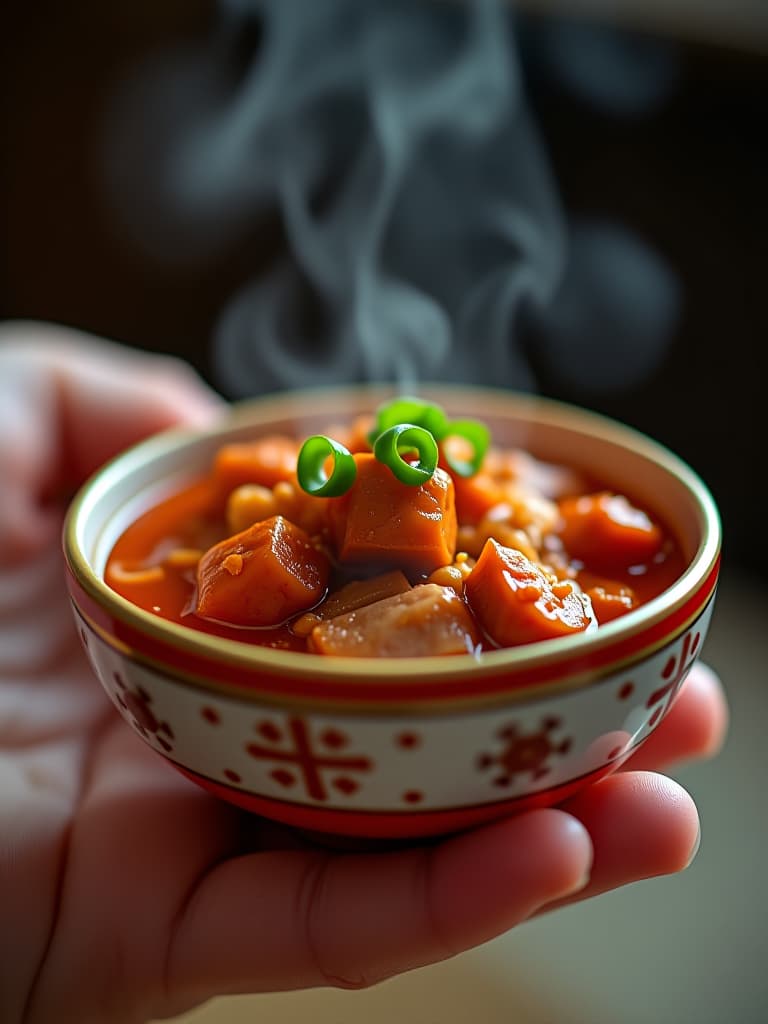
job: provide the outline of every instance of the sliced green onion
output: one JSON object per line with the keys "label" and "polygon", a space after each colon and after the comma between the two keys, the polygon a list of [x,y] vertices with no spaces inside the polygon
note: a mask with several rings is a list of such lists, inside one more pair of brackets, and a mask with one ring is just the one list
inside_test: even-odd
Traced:
{"label": "sliced green onion", "polygon": [[446,445],[442,446],[445,460],[453,472],[462,477],[469,477],[478,472],[490,443],[490,432],[485,425],[477,421],[469,419],[451,421],[447,427],[445,438],[457,437],[469,443],[473,449],[471,457],[467,459],[462,459],[452,456]]}
{"label": "sliced green onion", "polygon": [[[398,423],[380,434],[374,444],[374,455],[381,462],[388,466],[397,479],[406,484],[413,486],[421,485],[431,478],[437,466],[438,458],[438,448],[434,437],[426,428],[410,423]],[[403,453],[416,450],[418,462],[408,462],[403,457]]]}
{"label": "sliced green onion", "polygon": [[370,444],[374,445],[378,437],[393,426],[404,424],[419,426],[430,432],[438,442],[446,433],[448,421],[444,411],[440,406],[417,397],[405,396],[393,400],[379,407],[375,426],[369,435]]}
{"label": "sliced green onion", "polygon": [[[445,449],[449,446],[443,445],[445,460],[450,469],[459,476],[468,477],[478,472],[490,443],[490,432],[483,423],[471,419],[450,421],[441,406],[413,396],[403,396],[383,404],[377,409],[375,426],[368,436],[375,453],[378,439],[397,427],[419,427],[428,432],[436,442],[442,442],[451,437],[457,437],[467,442],[473,451],[470,457],[460,458]],[[388,456],[380,459],[392,467],[405,461],[399,456],[392,459]],[[399,449],[403,450],[403,444],[398,444]]]}
{"label": "sliced green onion", "polygon": [[[357,470],[354,458],[345,446],[324,435],[314,435],[307,439],[301,447],[297,461],[297,478],[302,489],[311,495],[322,497],[335,497],[343,494],[352,487],[356,477]],[[333,457],[333,466],[329,475],[326,471],[325,465],[329,457]]]}

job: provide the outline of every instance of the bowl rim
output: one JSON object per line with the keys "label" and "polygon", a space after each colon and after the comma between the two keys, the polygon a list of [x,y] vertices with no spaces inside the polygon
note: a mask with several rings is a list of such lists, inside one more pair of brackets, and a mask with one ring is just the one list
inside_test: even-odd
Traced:
{"label": "bowl rim", "polygon": [[[129,447],[99,468],[79,489],[66,512],[62,537],[66,564],[76,583],[104,611],[141,634],[206,661],[276,676],[353,682],[361,687],[409,676],[442,683],[525,668],[535,670],[571,660],[580,661],[658,624],[686,603],[717,569],[722,541],[719,511],[709,490],[697,473],[670,449],[636,429],[604,415],[570,403],[512,390],[471,385],[424,383],[413,390],[421,396],[448,404],[481,399],[489,412],[526,422],[582,433],[628,449],[655,464],[683,485],[695,502],[701,533],[698,547],[682,575],[661,594],[629,614],[604,625],[591,634],[559,638],[467,655],[390,658],[323,656],[302,652],[281,651],[203,633],[152,614],[119,595],[92,569],[78,539],[79,524],[97,498],[107,492],[117,478],[151,464],[154,459],[193,444],[223,438],[242,426],[267,427],[270,422],[288,417],[293,406],[315,415],[344,415],[340,403],[379,402],[404,391],[391,384],[344,385],[311,389],[286,390],[233,404],[227,418],[207,430],[173,427]],[[602,673],[588,672],[581,685],[595,682]],[[218,690],[216,683],[203,677],[198,682]],[[547,683],[534,686],[538,692],[548,689]],[[619,663],[609,662],[612,671]]]}

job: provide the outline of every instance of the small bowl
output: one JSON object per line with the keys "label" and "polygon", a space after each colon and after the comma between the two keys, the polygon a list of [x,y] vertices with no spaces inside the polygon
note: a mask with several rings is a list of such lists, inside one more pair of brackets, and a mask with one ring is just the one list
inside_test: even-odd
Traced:
{"label": "small bowl", "polygon": [[115,540],[135,517],[206,470],[220,444],[283,431],[302,437],[372,409],[393,394],[391,388],[362,388],[280,394],[240,406],[227,424],[206,434],[170,431],[134,447],[101,469],[83,488],[70,508],[64,536],[69,588],[80,633],[93,668],[124,721],[160,756],[214,795],[272,819],[315,832],[344,836],[402,839],[458,831],[529,807],[555,804],[620,767],[662,721],[701,650],[712,611],[719,568],[721,533],[717,509],[706,487],[679,458],[637,432],[599,416],[563,404],[502,391],[431,386],[420,393],[441,403],[453,416],[473,416],[487,422],[498,444],[523,448],[543,459],[576,467],[617,491],[627,491],[670,529],[681,546],[688,568],[661,596],[589,634],[465,656],[389,659],[339,658],[272,650],[212,636],[168,622],[136,607],[104,584],[105,564]]}

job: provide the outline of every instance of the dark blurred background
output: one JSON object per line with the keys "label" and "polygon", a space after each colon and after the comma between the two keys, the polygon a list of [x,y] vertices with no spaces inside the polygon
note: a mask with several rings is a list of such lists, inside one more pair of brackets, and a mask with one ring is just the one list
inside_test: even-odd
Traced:
{"label": "dark blurred background", "polygon": [[[625,287],[615,310],[605,291],[573,347],[586,374],[559,365],[541,322],[526,336],[527,353],[543,393],[581,403],[635,425],[682,454],[709,483],[724,513],[726,568],[705,656],[726,682],[732,714],[730,741],[718,759],[682,769],[679,778],[697,800],[703,824],[702,853],[684,875],[640,884],[538,920],[440,968],[413,973],[365,993],[316,992],[215,1002],[188,1017],[199,1024],[240,1020],[319,1021],[464,1020],[614,1024],[764,1024],[768,995],[765,967],[765,803],[767,694],[758,668],[766,660],[766,598],[761,576],[768,563],[763,533],[766,503],[765,346],[768,336],[768,145],[768,4],[759,0],[526,0],[515,26],[527,94],[541,132],[565,219],[580,226],[581,257],[564,304],[579,312],[579,300],[600,281]],[[245,222],[235,244],[213,245],[211,260],[169,260],[149,251],[117,214],[105,177],[105,144],[123,85],[147,59],[182,45],[208,47],[219,20],[210,0],[137,0],[129,4],[10,0],[0,17],[0,317],[48,319],[143,347],[183,355],[218,387],[211,346],[224,307],[238,289],[269,271],[287,244],[277,214]],[[654,324],[670,332],[650,373],[635,375],[632,387],[606,380],[606,349],[594,352],[592,332],[602,313],[621,335],[652,338]],[[232,45],[232,77],[241,79],[259,44],[259,26],[253,23]],[[152,159],[126,150],[126,173],[139,193],[152,184]],[[633,251],[626,238],[637,239],[635,275],[616,276],[616,266]],[[332,0],[275,0],[309,12]],[[641,285],[668,303],[646,306]],[[406,7],[402,0],[382,0],[381,8]],[[618,337],[619,362],[632,354]],[[232,10],[252,0],[221,0]]]}
{"label": "dark blurred background", "polygon": [[[620,223],[655,251],[680,285],[681,307],[666,354],[651,376],[627,390],[594,389],[561,373],[551,360],[531,354],[542,393],[580,403],[635,425],[684,456],[710,484],[724,516],[727,558],[760,571],[768,566],[762,531],[765,506],[764,350],[767,337],[768,184],[768,39],[746,28],[720,39],[715,31],[688,31],[685,26],[622,23],[621,31],[603,21],[564,21],[553,4],[532,5],[518,17],[517,31],[527,90],[567,216],[578,221]],[[0,317],[53,320],[142,347],[183,355],[216,384],[210,360],[210,336],[226,298],[261,267],[267,268],[284,245],[279,216],[267,217],[218,254],[215,265],[175,265],[151,258],[116,222],[101,179],[105,121],[122,82],[143,59],[183,40],[204,40],[215,22],[214,4],[197,0],[111,5],[89,0],[49,2],[5,5],[0,40],[0,201],[3,211]],[[607,88],[600,62],[624,65],[623,87]]]}

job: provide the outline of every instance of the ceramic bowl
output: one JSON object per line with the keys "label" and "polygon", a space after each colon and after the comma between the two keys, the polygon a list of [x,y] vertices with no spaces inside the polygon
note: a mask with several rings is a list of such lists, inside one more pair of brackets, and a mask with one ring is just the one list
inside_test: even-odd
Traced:
{"label": "ceramic bowl", "polygon": [[562,404],[500,391],[439,387],[421,389],[455,416],[475,416],[490,425],[496,443],[524,448],[543,459],[578,466],[617,491],[627,490],[674,531],[688,568],[662,596],[589,634],[467,656],[400,659],[349,659],[268,650],[207,635],[167,622],[135,607],[104,584],[106,556],[120,533],[139,514],[204,471],[220,444],[286,430],[302,437],[374,407],[392,392],[374,388],[285,394],[242,405],[227,424],[205,435],[171,430],[127,451],[98,472],[74,499],[64,531],[70,595],[81,636],[94,670],[123,719],[155,752],[214,795],[277,821],[336,836],[403,838],[453,832],[532,806],[552,805],[618,768],[661,723],[702,647],[712,611],[719,566],[720,528],[716,507],[706,487],[679,458],[644,436],[605,418]]}

